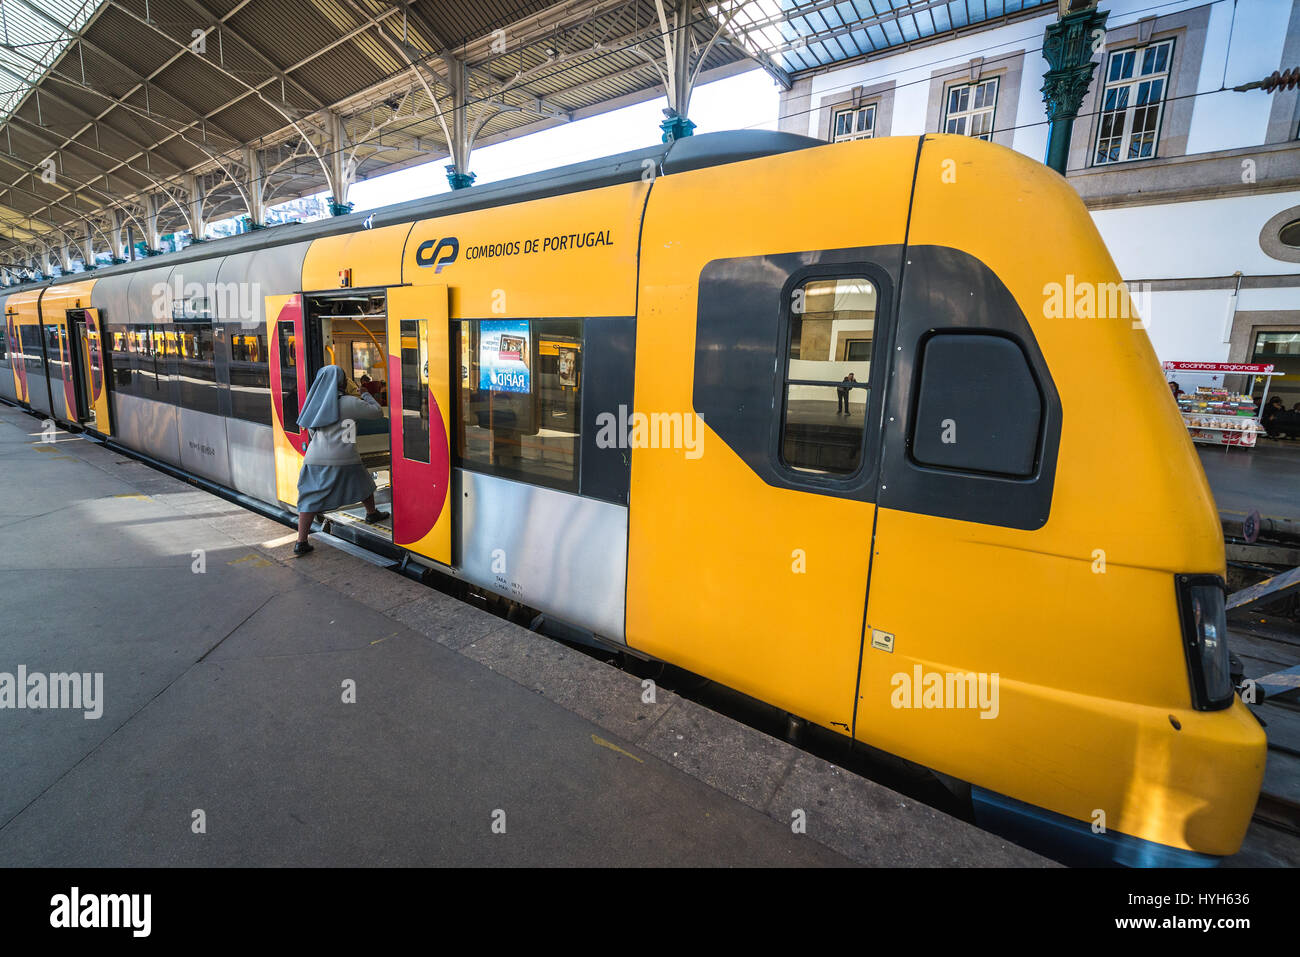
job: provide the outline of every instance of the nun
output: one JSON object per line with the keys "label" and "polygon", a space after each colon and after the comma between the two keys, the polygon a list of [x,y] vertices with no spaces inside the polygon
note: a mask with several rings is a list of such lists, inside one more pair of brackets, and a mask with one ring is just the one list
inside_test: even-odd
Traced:
{"label": "nun", "polygon": [[299,556],[314,550],[308,539],[312,523],[317,514],[360,502],[366,506],[366,522],[376,523],[389,517],[389,513],[377,510],[374,498],[376,486],[368,470],[364,467],[356,445],[356,420],[383,417],[382,410],[372,397],[349,395],[348,381],[342,369],[331,364],[320,369],[307,395],[298,419],[299,424],[309,430],[309,443],[298,480],[298,540],[293,552]]}

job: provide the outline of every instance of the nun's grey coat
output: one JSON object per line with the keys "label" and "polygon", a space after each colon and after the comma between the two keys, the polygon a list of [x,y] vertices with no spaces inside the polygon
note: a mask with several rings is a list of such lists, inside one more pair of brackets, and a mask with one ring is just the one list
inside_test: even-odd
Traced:
{"label": "nun's grey coat", "polygon": [[328,511],[360,502],[374,494],[376,487],[357,450],[355,421],[362,419],[382,417],[382,411],[374,400],[338,394],[345,377],[338,366],[329,365],[321,369],[306,397],[298,422],[309,429],[309,443],[298,481],[298,511],[303,512]]}

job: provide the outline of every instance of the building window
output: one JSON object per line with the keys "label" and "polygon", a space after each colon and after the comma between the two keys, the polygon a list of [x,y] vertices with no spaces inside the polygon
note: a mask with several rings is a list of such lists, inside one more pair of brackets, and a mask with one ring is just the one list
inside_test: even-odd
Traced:
{"label": "building window", "polygon": [[994,77],[972,84],[964,84],[950,87],[948,91],[943,132],[971,136],[985,140],[992,139],[998,87],[998,78]]}
{"label": "building window", "polygon": [[842,343],[843,354],[840,359],[852,362],[869,362],[872,354],[870,339],[844,339]]}
{"label": "building window", "polygon": [[1173,45],[1172,39],[1140,48],[1134,48],[1111,53],[1107,62],[1094,164],[1106,164],[1154,157],[1162,111],[1167,92]]}
{"label": "building window", "polygon": [[857,473],[862,461],[870,366],[870,345],[873,336],[877,304],[877,288],[866,278],[811,279],[801,286],[793,300],[784,382],[784,411],[781,433],[781,462],[790,469],[836,479]]}
{"label": "building window", "polygon": [[868,106],[837,111],[834,116],[833,141],[838,142],[874,137],[876,105],[872,104]]}

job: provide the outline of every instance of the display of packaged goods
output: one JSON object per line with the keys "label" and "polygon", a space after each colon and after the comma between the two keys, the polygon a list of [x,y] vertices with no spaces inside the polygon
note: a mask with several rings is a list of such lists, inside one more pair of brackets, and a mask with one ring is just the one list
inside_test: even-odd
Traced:
{"label": "display of packaged goods", "polygon": [[1183,414],[1196,413],[1254,418],[1257,411],[1257,405],[1250,396],[1230,394],[1222,390],[1201,391],[1205,387],[1199,387],[1196,395],[1184,395],[1177,401]]}
{"label": "display of packaged goods", "polygon": [[1197,443],[1236,446],[1250,448],[1255,447],[1257,437],[1265,432],[1257,421],[1258,407],[1252,396],[1214,387],[1198,386],[1194,393],[1184,393],[1176,399],[1181,415],[1192,439]]}
{"label": "display of packaged goods", "polygon": [[1256,421],[1252,418],[1228,415],[1223,415],[1192,413],[1184,413],[1183,418],[1188,427],[1262,432]]}

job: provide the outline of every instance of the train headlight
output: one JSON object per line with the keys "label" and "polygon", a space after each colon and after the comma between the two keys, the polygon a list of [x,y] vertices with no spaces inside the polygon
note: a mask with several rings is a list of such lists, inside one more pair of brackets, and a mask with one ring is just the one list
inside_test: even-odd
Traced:
{"label": "train headlight", "polygon": [[1182,633],[1191,681],[1193,704],[1199,710],[1218,710],[1230,706],[1234,693],[1230,672],[1225,605],[1225,586],[1221,577],[1209,575],[1179,575],[1176,580]]}

